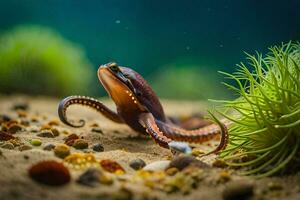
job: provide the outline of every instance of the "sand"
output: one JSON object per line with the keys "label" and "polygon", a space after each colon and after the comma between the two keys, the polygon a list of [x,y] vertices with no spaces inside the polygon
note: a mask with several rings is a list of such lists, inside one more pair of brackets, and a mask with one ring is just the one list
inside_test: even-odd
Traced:
{"label": "sand", "polygon": [[[60,132],[59,136],[52,138],[37,137],[37,134],[41,127],[51,121],[58,121],[57,112],[58,99],[43,97],[13,96],[2,96],[0,99],[0,115],[4,114],[9,116],[14,119],[29,121],[33,118],[37,118],[40,122],[30,123],[25,130],[14,134],[23,143],[33,148],[25,151],[19,151],[18,146],[11,150],[0,148],[2,154],[0,157],[0,199],[121,199],[223,199],[222,195],[228,184],[235,181],[241,181],[249,183],[253,188],[254,193],[250,198],[255,199],[300,199],[300,173],[293,175],[256,180],[248,177],[239,177],[233,170],[213,168],[203,171],[203,180],[198,182],[195,187],[187,192],[177,191],[167,192],[163,190],[153,188],[141,184],[127,183],[126,180],[131,180],[138,175],[136,171],[129,167],[129,162],[134,159],[139,158],[143,160],[148,164],[156,161],[172,159],[173,155],[170,151],[162,148],[155,144],[149,137],[139,135],[125,125],[113,123],[99,114],[87,108],[79,106],[72,106],[68,112],[68,117],[75,120],[82,119],[86,119],[86,126],[82,128],[71,128],[61,123],[56,127]],[[97,160],[110,159],[119,163],[127,172],[123,175],[113,175],[115,182],[111,185],[100,184],[98,187],[89,187],[81,185],[75,182],[78,178],[87,168],[78,170],[70,168],[71,176],[71,182],[63,186],[49,186],[41,184],[31,179],[28,174],[28,169],[34,164],[42,160],[56,160],[60,162],[63,160],[54,155],[53,151],[46,151],[42,149],[45,145],[50,143],[56,145],[64,142],[64,138],[68,135],[74,133],[89,141],[89,149],[85,150],[77,150],[71,146],[71,153],[79,152],[80,153],[91,151]],[[167,115],[172,116],[188,116],[194,113],[203,113],[208,105],[206,102],[165,101],[163,103]],[[29,108],[26,112],[26,116],[22,118],[18,117],[18,112],[11,109],[18,102],[28,102]],[[219,141],[210,141],[197,147],[205,152],[212,149]],[[104,148],[104,152],[95,152],[90,149],[94,143],[101,143]],[[42,145],[37,147],[30,144],[31,138],[37,138],[42,141]],[[216,156],[211,156],[202,160],[209,164],[213,163]],[[101,99],[105,104],[113,108],[112,102],[107,99]],[[102,133],[92,131],[92,127],[97,124]]]}

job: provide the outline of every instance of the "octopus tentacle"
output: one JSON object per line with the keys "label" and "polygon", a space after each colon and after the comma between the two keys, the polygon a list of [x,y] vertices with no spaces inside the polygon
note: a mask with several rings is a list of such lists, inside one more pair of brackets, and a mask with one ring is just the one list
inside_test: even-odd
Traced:
{"label": "octopus tentacle", "polygon": [[67,120],[66,113],[68,107],[75,104],[87,106],[94,109],[102,114],[109,119],[115,122],[119,123],[123,123],[123,121],[118,115],[118,114],[111,110],[102,103],[99,101],[93,98],[84,96],[71,96],[64,98],[59,104],[58,110],[58,114],[61,121],[66,124],[73,127],[82,127],[85,125],[85,121],[81,119],[82,120],[79,120],[78,124],[74,124]]}
{"label": "octopus tentacle", "polygon": [[[220,125],[214,124],[208,125],[204,127],[198,128],[200,129],[191,130],[187,130],[174,125],[165,123],[158,120],[156,120],[156,122],[160,129],[164,132],[165,136],[177,141],[183,141],[191,143],[201,143],[209,140],[222,133],[222,129]],[[221,122],[224,126],[224,127],[228,126],[231,122],[224,120]]]}
{"label": "octopus tentacle", "polygon": [[158,127],[154,118],[152,114],[150,113],[142,113],[139,117],[139,123],[144,127],[146,132],[151,136],[158,145],[165,148],[169,148],[168,142],[169,143],[173,141],[171,139],[166,137],[163,132],[160,131],[159,127]]}

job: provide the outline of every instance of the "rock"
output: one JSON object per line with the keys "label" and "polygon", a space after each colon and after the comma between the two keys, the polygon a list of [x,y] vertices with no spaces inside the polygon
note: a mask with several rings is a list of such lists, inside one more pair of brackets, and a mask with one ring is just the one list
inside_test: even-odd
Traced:
{"label": "rock", "polygon": [[214,167],[220,168],[224,168],[228,166],[225,161],[218,159],[214,161],[212,165]]}
{"label": "rock", "polygon": [[75,140],[79,139],[79,136],[76,134],[70,134],[70,135],[65,138],[64,137],[65,143],[65,144],[69,146],[73,146],[73,145],[75,141]]}
{"label": "rock", "polygon": [[32,147],[28,145],[23,145],[18,148],[19,150],[20,151],[24,151],[33,149],[32,148]]}
{"label": "rock", "polygon": [[98,127],[95,127],[91,129],[92,132],[96,132],[102,134],[103,134],[103,133],[102,129]]}
{"label": "rock", "polygon": [[94,151],[99,152],[103,152],[104,151],[104,147],[101,145],[103,144],[97,143],[93,145],[92,148]]}
{"label": "rock", "polygon": [[101,160],[100,163],[101,167],[106,171],[110,172],[111,173],[120,174],[124,174],[125,172],[124,168],[118,163],[115,161],[108,159],[104,159],[106,160]]}
{"label": "rock", "polygon": [[14,145],[10,142],[5,142],[1,147],[1,148],[8,149],[14,149]]}
{"label": "rock", "polygon": [[202,154],[204,154],[204,153],[201,149],[195,148],[193,148],[192,151],[191,155],[192,153],[192,155],[197,157],[198,156]]}
{"label": "rock", "polygon": [[88,142],[84,139],[78,139],[74,141],[73,147],[77,149],[84,149],[88,148]]}
{"label": "rock", "polygon": [[4,122],[6,122],[11,121],[11,117],[7,115],[3,114],[4,115],[0,115],[0,124]]}
{"label": "rock", "polygon": [[176,152],[187,154],[191,154],[192,150],[188,143],[184,142],[183,142],[171,141],[173,142],[169,142],[168,144],[171,150],[175,151]]}
{"label": "rock", "polygon": [[177,157],[176,157],[171,161],[169,166],[167,167],[170,168],[174,167],[176,168],[180,171],[191,165],[194,166],[201,168],[205,168],[210,167],[207,164],[201,161],[196,159],[195,157],[191,156],[179,156]]}
{"label": "rock", "polygon": [[54,138],[55,137],[51,130],[44,130],[42,131],[38,134],[36,135],[39,137]]}
{"label": "rock", "polygon": [[221,171],[219,174],[219,182],[223,183],[228,182],[231,178],[231,174],[227,171]]}
{"label": "rock", "polygon": [[58,120],[54,119],[48,122],[49,127],[50,126],[58,126],[60,123]]}
{"label": "rock", "polygon": [[5,141],[13,139],[15,139],[15,137],[14,136],[3,131],[0,131],[0,141]]}
{"label": "rock", "polygon": [[44,150],[49,151],[50,151],[55,148],[55,145],[50,143],[48,144],[46,144],[43,148]]}
{"label": "rock", "polygon": [[23,130],[24,128],[22,125],[18,124],[13,124],[9,126],[7,132],[13,134],[17,133],[19,131]]}
{"label": "rock", "polygon": [[54,136],[55,137],[59,136],[60,132],[59,133],[58,129],[54,128],[52,128],[50,129]]}
{"label": "rock", "polygon": [[91,186],[89,187],[94,187],[100,183],[100,177],[104,174],[98,169],[94,168],[90,168],[81,175],[80,176],[77,180],[76,182],[82,185]]}
{"label": "rock", "polygon": [[164,160],[162,161],[157,161],[149,164],[144,167],[143,170],[148,171],[163,171],[167,169],[170,163],[170,161],[168,160]]}
{"label": "rock", "polygon": [[278,182],[272,182],[274,181],[270,182],[269,181],[268,186],[269,190],[273,191],[278,190],[282,190],[283,189],[283,185],[282,184]]}
{"label": "rock", "polygon": [[55,155],[60,158],[64,158],[70,154],[70,149],[67,145],[63,144],[57,144],[59,145],[55,146],[54,151]]}
{"label": "rock", "polygon": [[129,166],[135,170],[137,170],[141,169],[146,166],[146,164],[143,160],[138,158],[139,159],[135,159],[131,161],[130,160]]}
{"label": "rock", "polygon": [[69,182],[70,182],[71,178],[69,171],[63,164],[53,160],[48,160],[50,161],[42,161],[32,166],[29,170],[29,176],[36,181],[40,183],[48,185],[57,186],[63,185]]}
{"label": "rock", "polygon": [[232,181],[227,184],[222,194],[224,200],[233,200],[246,199],[252,196],[254,192],[254,186],[252,183],[243,181]]}
{"label": "rock", "polygon": [[29,107],[28,103],[24,102],[17,102],[19,103],[15,103],[12,108],[12,110],[28,110],[29,108]]}
{"label": "rock", "polygon": [[176,173],[180,171],[176,168],[174,167],[166,169],[165,173],[170,176],[172,176],[176,174]]}
{"label": "rock", "polygon": [[30,143],[34,146],[40,146],[42,143],[43,142],[39,139],[31,139]]}

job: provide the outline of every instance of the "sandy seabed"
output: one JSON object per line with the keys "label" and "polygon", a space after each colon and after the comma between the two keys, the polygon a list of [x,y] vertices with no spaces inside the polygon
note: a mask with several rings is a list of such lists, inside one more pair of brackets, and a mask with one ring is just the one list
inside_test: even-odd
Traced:
{"label": "sandy seabed", "polygon": [[[97,113],[85,107],[75,106],[70,107],[68,115],[72,120],[85,119],[86,125],[82,128],[71,128],[61,123],[55,127],[61,132],[57,137],[50,138],[38,137],[40,128],[51,121],[58,121],[57,110],[59,99],[55,99],[44,97],[12,96],[1,96],[0,101],[0,115],[6,115],[13,119],[27,121],[29,122],[23,130],[12,135],[19,138],[22,143],[33,148],[21,152],[17,146],[12,149],[0,148],[0,199],[6,200],[11,199],[84,199],[217,199],[223,199],[228,185],[237,181],[249,183],[253,189],[253,194],[249,195],[249,199],[289,199],[293,200],[300,199],[300,173],[279,177],[265,178],[258,180],[247,177],[241,177],[231,170],[213,167],[202,171],[202,178],[190,189],[184,192],[179,189],[166,191],[149,183],[128,181],[134,179],[138,173],[128,165],[133,159],[140,158],[148,164],[158,161],[172,159],[173,155],[169,150],[161,148],[148,137],[139,135],[125,125],[115,124]],[[56,156],[53,151],[46,151],[42,148],[49,143],[56,145],[64,142],[64,138],[74,133],[89,142],[89,147],[83,151],[71,147],[71,153],[84,153],[91,152],[97,160],[109,159],[117,162],[125,169],[125,175],[114,175],[114,181],[111,185],[101,184],[95,187],[90,187],[78,184],[76,180],[86,169],[76,169],[70,168],[71,180],[68,184],[55,187],[41,184],[31,179],[28,174],[28,169],[34,164],[43,160],[55,160],[60,162],[64,161]],[[170,101],[164,100],[163,105],[168,116],[185,116],[205,111],[207,104],[200,102]],[[219,141],[209,141],[197,147],[204,151],[210,151]],[[21,114],[11,108],[21,102],[29,105],[28,110]],[[104,152],[95,152],[90,147],[96,143],[101,143],[104,148]],[[39,138],[42,142],[41,146],[32,146],[29,141],[34,138]],[[215,156],[210,156],[202,160],[210,165],[214,162]],[[111,101],[103,99],[104,103],[113,108]],[[96,127],[100,131],[96,132],[91,130]],[[36,122],[31,122],[32,118],[37,118]]]}

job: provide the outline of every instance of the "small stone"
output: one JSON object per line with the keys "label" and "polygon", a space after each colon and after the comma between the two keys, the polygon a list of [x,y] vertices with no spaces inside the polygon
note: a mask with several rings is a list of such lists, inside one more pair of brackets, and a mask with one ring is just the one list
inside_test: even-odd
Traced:
{"label": "small stone", "polygon": [[168,168],[174,167],[178,169],[180,171],[187,167],[191,165],[194,166],[201,168],[205,168],[210,167],[207,164],[201,161],[196,159],[195,157],[191,156],[179,156],[177,157],[176,157],[171,161],[169,166]]}
{"label": "small stone", "polygon": [[70,135],[65,138],[64,137],[65,143],[65,144],[69,146],[73,146],[73,145],[75,141],[75,140],[79,139],[79,136],[76,134],[70,134]]}
{"label": "small stone", "polygon": [[141,169],[146,166],[146,164],[143,160],[138,158],[139,159],[135,159],[131,161],[130,160],[129,166],[135,170],[137,170]]}
{"label": "small stone", "polygon": [[227,171],[221,171],[219,175],[219,182],[223,183],[228,182],[231,178],[231,174]]}
{"label": "small stone", "polygon": [[48,122],[48,125],[51,126],[57,126],[61,123],[57,120],[52,120]]}
{"label": "small stone", "polygon": [[18,117],[22,118],[26,118],[28,114],[27,113],[26,111],[22,110],[17,110]]}
{"label": "small stone", "polygon": [[118,163],[115,161],[108,159],[104,159],[106,160],[101,160],[100,163],[101,167],[106,171],[110,172],[111,173],[120,174],[124,174],[125,172],[124,168]]}
{"label": "small stone", "polygon": [[23,145],[18,148],[19,150],[20,151],[24,151],[33,149],[32,148],[32,147],[28,145]]}
{"label": "small stone", "polygon": [[99,169],[93,168],[91,168],[87,170],[78,178],[76,182],[82,185],[84,185],[88,186],[93,187],[97,186],[100,182],[100,176],[104,175],[103,174]]}
{"label": "small stone", "polygon": [[93,132],[95,132],[103,134],[103,133],[102,129],[98,127],[95,127],[90,130]]}
{"label": "small stone", "polygon": [[32,166],[29,170],[29,176],[34,180],[40,183],[48,185],[57,186],[63,185],[69,182],[70,182],[71,178],[69,171],[63,164],[53,160],[50,160],[46,161],[42,161]]}
{"label": "small stone", "polygon": [[54,137],[55,137],[59,136],[60,132],[55,128],[51,128],[51,132],[53,133]]}
{"label": "small stone", "polygon": [[172,168],[168,168],[165,172],[167,175],[172,176],[176,174],[179,170],[177,168],[173,167]]}
{"label": "small stone", "polygon": [[50,143],[51,144],[46,144],[43,148],[44,150],[49,151],[50,151],[55,148],[55,145]]}
{"label": "small stone", "polygon": [[84,139],[78,139],[74,141],[73,147],[77,149],[84,149],[88,148],[88,142]]}
{"label": "small stone", "polygon": [[254,185],[251,183],[243,181],[235,181],[233,182],[229,182],[225,188],[222,194],[224,200],[233,200],[242,199],[246,199],[252,196],[254,192]]}
{"label": "small stone", "polygon": [[173,142],[169,142],[168,145],[170,148],[172,150],[176,152],[187,154],[191,154],[192,150],[188,143],[184,142],[183,142],[171,141]]}
{"label": "small stone", "polygon": [[27,127],[31,124],[30,123],[28,120],[21,120],[20,124]]}
{"label": "small stone", "polygon": [[1,148],[8,149],[14,149],[14,145],[13,144],[9,142],[5,142],[1,147]]}
{"label": "small stone", "polygon": [[42,143],[43,142],[39,139],[31,139],[30,143],[34,146],[40,146]]}
{"label": "small stone", "polygon": [[64,158],[70,154],[70,149],[67,145],[63,144],[59,144],[54,148],[54,152],[56,156],[60,158]]}
{"label": "small stone", "polygon": [[103,152],[104,151],[104,147],[101,145],[103,144],[97,143],[93,145],[92,148],[94,151],[99,152]]}
{"label": "small stone", "polygon": [[15,103],[12,108],[12,110],[28,110],[29,108],[29,107],[28,103],[24,102],[18,102],[20,103]]}
{"label": "small stone", "polygon": [[0,141],[5,141],[13,139],[15,139],[15,137],[14,136],[3,131],[0,131]]}
{"label": "small stone", "polygon": [[8,133],[14,134],[18,132],[19,131],[23,130],[23,126],[18,124],[13,124],[9,126],[7,132],[10,132]]}
{"label": "small stone", "polygon": [[192,151],[191,155],[192,153],[192,155],[197,157],[198,156],[202,154],[203,154],[205,153],[201,150],[197,148],[193,148]]}
{"label": "small stone", "polygon": [[54,138],[54,135],[51,130],[44,130],[38,134],[36,135],[39,137]]}
{"label": "small stone", "polygon": [[7,122],[11,120],[11,117],[7,115],[3,114],[4,115],[0,115],[0,124],[4,122]]}
{"label": "small stone", "polygon": [[157,161],[149,164],[144,167],[143,170],[148,171],[163,171],[167,169],[170,163],[170,161],[168,160],[164,160],[162,161]]}
{"label": "small stone", "polygon": [[213,167],[222,168],[224,168],[228,166],[225,161],[221,160],[217,159],[219,160],[215,160],[212,164]]}

